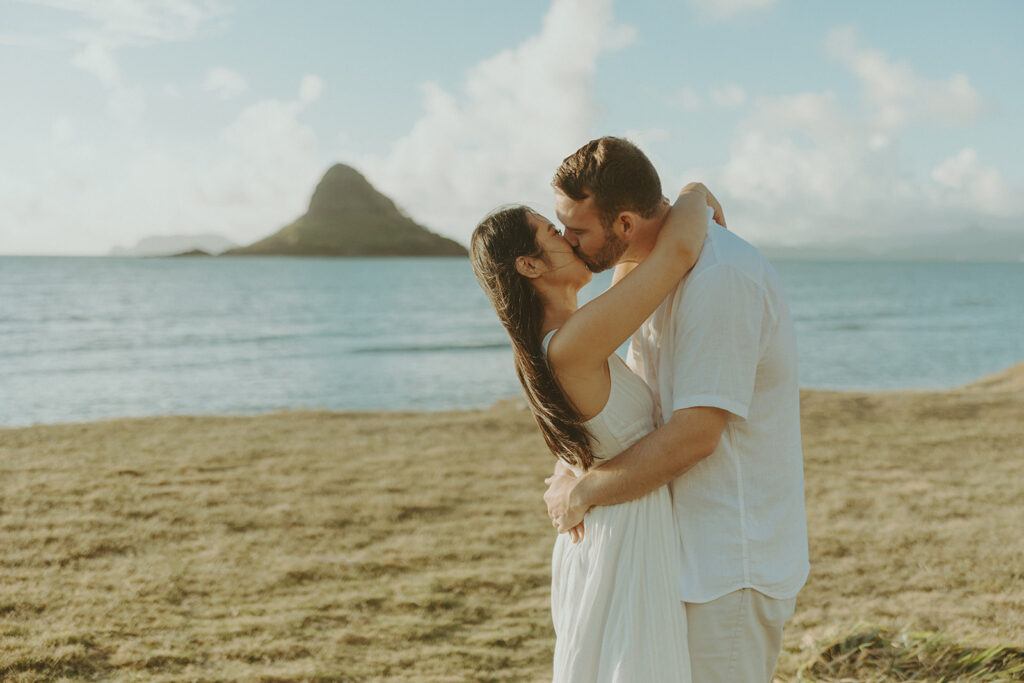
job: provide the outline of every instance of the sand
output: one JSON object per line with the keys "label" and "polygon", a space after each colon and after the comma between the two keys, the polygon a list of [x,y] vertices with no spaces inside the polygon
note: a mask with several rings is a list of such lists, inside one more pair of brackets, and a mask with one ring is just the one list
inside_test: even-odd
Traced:
{"label": "sand", "polygon": [[[551,462],[531,417],[518,400],[484,410],[436,414],[285,412],[253,417],[165,417],[0,429],[0,679],[17,681],[74,680],[543,680],[549,676],[553,637],[548,606],[552,533],[541,498]],[[968,387],[948,392],[839,393],[803,392],[802,405],[812,574],[787,629],[779,680],[834,680],[808,668],[827,642],[873,624],[897,633],[930,632],[959,647],[1024,646],[1024,364]],[[888,680],[886,675],[862,670],[856,680]]]}

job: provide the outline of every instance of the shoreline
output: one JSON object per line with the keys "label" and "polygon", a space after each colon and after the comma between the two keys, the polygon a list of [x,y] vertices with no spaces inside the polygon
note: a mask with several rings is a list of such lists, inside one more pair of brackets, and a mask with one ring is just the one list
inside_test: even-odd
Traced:
{"label": "shoreline", "polygon": [[[124,421],[184,418],[242,418],[249,419],[285,414],[319,413],[361,416],[389,415],[393,416],[430,415],[442,416],[450,414],[487,412],[502,407],[520,406],[524,411],[527,406],[521,394],[500,399],[488,406],[468,408],[443,408],[436,410],[394,409],[339,409],[308,407],[282,408],[267,411],[250,413],[169,413],[145,415],[124,415],[82,420],[69,420],[53,422],[40,422],[22,425],[10,425],[0,424],[0,432],[52,426],[78,425]],[[945,389],[925,388],[881,389],[835,389],[800,387],[801,400],[808,396],[823,395],[864,396],[943,395],[982,391],[1013,391],[1024,390],[1024,360],[1000,371],[983,376],[967,384]]]}
{"label": "shoreline", "polygon": [[[952,256],[934,257],[891,256],[884,253],[855,255],[842,254],[796,255],[778,252],[787,248],[767,245],[756,246],[770,263],[778,262],[850,263],[985,265],[1024,264],[1024,254],[1017,256],[957,257]],[[304,259],[313,258],[336,259],[451,259],[466,260],[468,255],[378,254],[346,255],[314,254],[230,254],[209,252],[209,256],[240,256],[266,258],[293,258]],[[182,253],[164,254],[125,254],[96,253],[92,254],[0,254],[0,259],[32,258],[36,259],[59,258],[104,259],[176,259],[187,255]]]}

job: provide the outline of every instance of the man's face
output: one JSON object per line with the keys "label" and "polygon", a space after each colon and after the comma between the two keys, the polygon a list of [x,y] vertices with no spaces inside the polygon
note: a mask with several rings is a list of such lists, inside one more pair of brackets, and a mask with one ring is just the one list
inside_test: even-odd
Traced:
{"label": "man's face", "polygon": [[574,251],[593,273],[601,272],[615,265],[626,250],[628,245],[610,228],[606,228],[601,220],[591,195],[582,200],[575,200],[555,188],[555,201],[556,215],[565,228],[564,238],[572,245]]}

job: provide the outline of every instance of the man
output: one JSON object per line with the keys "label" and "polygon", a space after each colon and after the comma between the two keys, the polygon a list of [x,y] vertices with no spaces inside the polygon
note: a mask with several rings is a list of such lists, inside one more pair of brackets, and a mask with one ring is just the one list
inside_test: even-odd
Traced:
{"label": "man", "polygon": [[[794,327],[776,274],[755,248],[713,222],[700,257],[692,271],[632,337],[627,364],[649,384],[659,401],[662,426],[607,463],[577,478],[557,467],[544,498],[558,531],[573,529],[592,506],[622,503],[670,483],[681,546],[680,594],[686,610],[693,682],[770,682],[781,647],[783,623],[790,617],[809,570],[803,491],[803,476]],[[556,211],[570,243],[592,270],[599,271],[617,264],[616,280],[648,255],[667,212],[656,171],[640,150],[625,140],[607,137],[590,142],[565,160],[555,175]]]}

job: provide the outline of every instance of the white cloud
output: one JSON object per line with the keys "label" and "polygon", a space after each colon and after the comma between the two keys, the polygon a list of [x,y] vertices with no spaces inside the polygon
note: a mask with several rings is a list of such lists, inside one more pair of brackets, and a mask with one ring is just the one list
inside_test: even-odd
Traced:
{"label": "white cloud", "polygon": [[142,89],[133,87],[129,88],[121,87],[112,91],[108,100],[108,111],[123,124],[134,125],[140,120],[146,108],[146,99]]}
{"label": "white cloud", "polygon": [[1010,192],[996,169],[983,165],[973,149],[965,149],[938,165],[927,179],[918,178],[907,169],[899,151],[898,139],[879,139],[874,122],[855,117],[832,91],[759,98],[752,114],[735,129],[728,160],[719,172],[704,176],[729,209],[730,221],[750,240],[765,243],[836,242],[860,238],[877,239],[889,234],[915,235],[930,230],[940,232],[961,229],[966,223],[984,219],[990,227],[1006,226],[1002,219],[1024,210],[1020,203],[1010,201]]}
{"label": "white cloud", "polygon": [[68,32],[68,37],[82,47],[72,58],[72,63],[95,75],[108,87],[117,86],[119,75],[113,51],[123,46],[139,46],[188,40],[196,35],[208,23],[226,14],[226,9],[215,0],[20,0],[25,3],[48,7],[66,12],[83,20],[84,24]]}
{"label": "white cloud", "polygon": [[710,106],[725,109],[736,109],[747,102],[747,94],[744,88],[737,84],[729,83],[710,87],[705,96],[689,86],[682,87],[667,98],[667,105],[691,112],[701,111]]}
{"label": "white cloud", "polygon": [[[51,125],[50,145],[44,145],[16,177],[8,177],[0,170],[0,251],[7,253],[104,253],[115,244],[134,244],[144,236],[207,232],[221,234],[239,243],[248,243],[272,233],[304,212],[315,184],[332,161],[311,126],[302,120],[311,105],[297,96],[291,100],[265,99],[246,107],[213,138],[188,144],[158,142],[138,135],[125,135],[118,146],[109,147],[92,142],[69,117],[58,117]],[[31,225],[33,230],[11,229]]]}
{"label": "white cloud", "polygon": [[[221,132],[220,139],[228,153],[223,156],[222,164],[201,178],[201,194],[212,203],[218,203],[217,198],[244,198],[245,202],[250,202],[265,194],[285,196],[293,185],[289,178],[296,175],[308,175],[316,147],[316,136],[311,127],[300,122],[298,116],[306,103],[299,101],[264,100],[246,108]],[[310,192],[312,183],[303,187],[304,194]]]}
{"label": "white cloud", "polygon": [[207,91],[213,91],[222,99],[230,99],[239,95],[248,88],[248,81],[239,73],[224,66],[219,66],[209,69],[202,84],[202,88]]}
{"label": "white cloud", "polygon": [[[221,130],[212,156],[201,172],[180,178],[175,182],[179,195],[177,203],[188,211],[179,218],[190,227],[186,231],[221,233],[240,243],[248,243],[272,233],[304,212],[314,187],[329,164],[315,131],[301,119],[311,103],[300,97],[294,100],[266,99],[245,107],[236,118]],[[167,169],[154,159],[151,176],[159,177],[183,172],[177,156],[173,156]]]}
{"label": "white cloud", "polygon": [[670,106],[677,107],[690,112],[698,111],[704,107],[704,98],[692,87],[687,86],[680,89],[673,95],[669,99]]}
{"label": "white cloud", "polygon": [[21,33],[14,32],[0,31],[0,45],[23,48],[40,49],[59,49],[62,45],[62,41],[50,36]]}
{"label": "white cloud", "polygon": [[[791,204],[796,197],[802,201],[827,204],[835,201],[842,192],[847,199],[853,199],[852,192],[863,180],[858,176],[868,164],[867,149],[850,142],[859,136],[855,122],[845,118],[834,93],[824,92],[762,98],[757,103],[756,112],[738,127],[733,140],[730,159],[723,168],[723,181],[735,198],[765,207],[774,208]],[[866,188],[864,194],[872,195],[872,188]]]}
{"label": "white cloud", "polygon": [[764,9],[775,4],[776,0],[690,0],[690,4],[703,14],[714,19],[726,19],[750,11]]}
{"label": "white cloud", "polygon": [[890,132],[915,121],[925,120],[946,125],[966,124],[974,121],[987,110],[987,103],[972,85],[966,75],[954,74],[945,81],[936,81],[920,76],[909,64],[891,59],[882,51],[862,45],[859,35],[852,27],[837,28],[829,33],[825,43],[829,54],[852,71],[860,81],[866,104],[873,109],[873,123],[881,131]]}
{"label": "white cloud", "polygon": [[668,129],[661,127],[653,127],[642,129],[628,129],[623,133],[623,137],[632,142],[642,149],[648,149],[653,148],[658,144],[669,140],[673,137]]}
{"label": "white cloud", "polygon": [[710,92],[710,98],[717,106],[725,108],[733,108],[738,107],[745,103],[746,99],[746,92],[741,86],[734,84],[726,84],[721,86],[713,87]]}
{"label": "white cloud", "polygon": [[302,78],[300,85],[299,92],[300,101],[304,103],[310,103],[318,99],[321,95],[324,89],[324,83],[322,79],[315,75],[307,75]]}
{"label": "white cloud", "polygon": [[226,14],[228,9],[218,0],[21,0],[21,2],[58,9],[76,15],[85,20],[86,24],[73,31],[73,36],[86,43],[101,42],[113,47],[128,45],[145,45],[186,40],[197,34],[206,24]]}
{"label": "white cloud", "polygon": [[51,142],[56,145],[64,145],[70,142],[76,137],[78,128],[76,121],[65,115],[57,117],[51,124]]}
{"label": "white cloud", "polygon": [[504,50],[470,68],[460,93],[453,93],[430,81],[421,85],[424,113],[407,134],[396,141],[388,154],[381,156],[349,155],[378,188],[391,196],[416,219],[436,230],[466,242],[479,219],[497,204],[520,201],[533,203],[546,212],[551,201],[550,178],[563,157],[591,138],[596,110],[591,93],[596,60],[602,53],[622,47],[634,39],[633,29],[614,23],[610,0],[553,0],[540,31],[513,49]]}
{"label": "white cloud", "polygon": [[87,44],[77,53],[73,56],[71,61],[73,65],[84,70],[99,79],[102,84],[108,87],[113,87],[118,85],[120,81],[120,72],[117,63],[108,47],[97,42]]}
{"label": "white cloud", "polygon": [[731,221],[747,238],[764,243],[838,242],[854,239],[878,240],[889,234],[915,235],[928,231],[954,231],[980,221],[993,228],[1006,229],[1018,224],[1024,212],[1023,192],[1013,192],[998,169],[984,164],[974,147],[963,148],[923,174],[912,170],[901,152],[901,136],[913,124],[965,125],[975,121],[985,110],[985,102],[966,76],[955,74],[944,80],[922,78],[910,65],[896,61],[861,42],[852,30],[833,31],[826,42],[827,51],[853,72],[861,82],[860,107],[842,101],[834,91],[807,92],[759,97],[733,131],[727,162],[701,177],[721,198]]}
{"label": "white cloud", "polygon": [[[25,3],[62,11],[82,21],[81,25],[67,32],[65,38],[80,47],[71,57],[71,64],[94,76],[110,91],[107,110],[122,123],[135,124],[146,108],[142,90],[124,85],[116,54],[117,49],[128,46],[141,46],[190,40],[212,22],[226,14],[227,10],[219,0],[20,0]],[[9,42],[17,36],[8,36]]]}
{"label": "white cloud", "polygon": [[931,177],[943,190],[942,195],[945,200],[951,203],[978,209],[987,213],[997,214],[1012,213],[1014,206],[1007,186],[998,170],[982,163],[976,150],[971,147],[966,147],[956,154],[945,160],[933,169]]}

